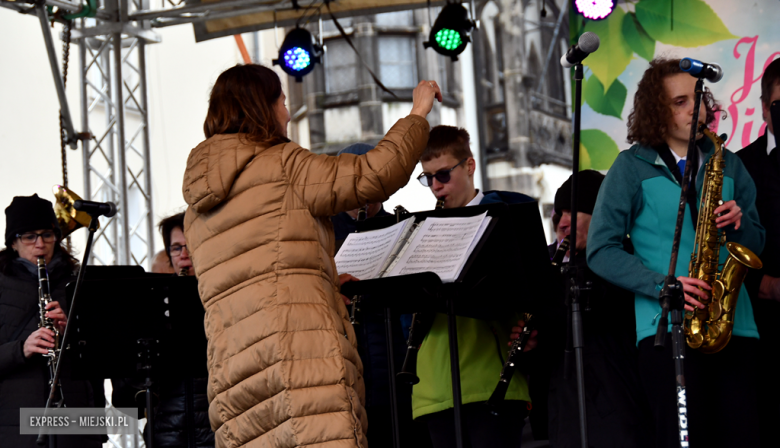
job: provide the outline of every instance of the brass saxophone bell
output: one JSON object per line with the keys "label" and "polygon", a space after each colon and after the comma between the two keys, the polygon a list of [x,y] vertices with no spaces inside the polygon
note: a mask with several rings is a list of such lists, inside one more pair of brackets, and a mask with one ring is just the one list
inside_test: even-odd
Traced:
{"label": "brass saxophone bell", "polygon": [[55,215],[62,233],[62,238],[66,237],[79,228],[89,226],[91,219],[90,215],[85,212],[77,211],[74,207],[74,202],[82,199],[77,194],[65,187],[60,185],[55,185],[52,189],[56,200],[54,207]]}

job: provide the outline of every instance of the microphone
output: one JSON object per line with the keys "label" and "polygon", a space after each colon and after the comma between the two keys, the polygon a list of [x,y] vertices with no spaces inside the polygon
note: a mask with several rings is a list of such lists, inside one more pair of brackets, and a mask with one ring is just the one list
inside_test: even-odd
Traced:
{"label": "microphone", "polygon": [[111,217],[115,215],[117,211],[117,208],[115,204],[111,202],[98,202],[82,200],[77,200],[73,202],[76,210],[85,212],[93,216],[102,216]]}
{"label": "microphone", "polygon": [[690,58],[685,58],[680,61],[680,69],[697,78],[703,78],[713,83],[720,81],[723,77],[723,71],[720,65],[713,63],[706,63]]}
{"label": "microphone", "polygon": [[569,48],[567,52],[560,60],[561,65],[565,68],[570,68],[577,64],[581,63],[589,54],[594,52],[599,48],[600,40],[596,34],[592,32],[585,32],[580,37],[577,44]]}

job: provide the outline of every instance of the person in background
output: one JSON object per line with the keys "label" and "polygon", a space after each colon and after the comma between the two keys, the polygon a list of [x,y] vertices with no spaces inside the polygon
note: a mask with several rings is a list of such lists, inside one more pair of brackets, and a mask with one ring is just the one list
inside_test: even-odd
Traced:
{"label": "person in background", "polygon": [[172,265],[169,257],[166,250],[161,250],[156,253],[154,258],[152,264],[151,272],[156,273],[160,273],[171,274],[176,273]]}
{"label": "person in background", "polygon": [[[360,208],[339,213],[330,219],[333,225],[336,247],[335,252],[337,253],[349,233],[354,233],[357,229],[356,223],[358,218]],[[365,219],[376,217],[388,216],[391,214],[385,211],[381,202],[367,203],[365,207],[366,214]],[[374,147],[364,143],[356,143],[345,148],[339,151],[337,155],[348,154],[363,155],[370,151]]]}
{"label": "person in background", "polygon": [[[154,408],[154,447],[167,448],[207,448],[215,446],[214,434],[210,426],[208,415],[207,378],[186,378],[182,379],[166,379],[153,383],[152,390],[155,397]],[[153,268],[152,273],[171,273],[193,275],[192,263],[187,250],[183,232],[184,213],[179,213],[159,221],[158,227],[162,235],[165,248],[163,253],[166,258],[161,271]],[[145,408],[145,390],[138,381],[130,379],[113,379],[112,403],[115,407],[136,408]],[[145,427],[145,439],[149,437]]]}
{"label": "person in background", "polygon": [[[780,317],[780,150],[777,150],[777,140],[770,109],[772,103],[780,100],[780,59],[775,59],[766,69],[761,80],[761,102],[763,119],[766,123],[766,132],[749,145],[737,153],[756,185],[756,207],[761,223],[766,230],[766,242],[763,252],[759,255],[764,267],[759,270],[752,270],[748,273],[745,284],[753,306],[755,319],[760,337],[758,344],[760,353],[773,353],[780,344],[780,332],[777,328],[777,322]],[[759,396],[759,420],[762,447],[775,447],[780,439],[780,428],[777,424],[780,419],[780,384],[773,376],[776,358],[772,356],[761,356],[757,358],[759,382],[762,386]],[[774,117],[775,121],[780,121],[780,117]]]}
{"label": "person in background", "polygon": [[[574,260],[583,272],[584,281],[592,283],[590,291],[582,296],[583,355],[585,376],[585,392],[588,429],[588,441],[592,446],[623,448],[652,447],[652,431],[648,406],[640,382],[637,364],[636,335],[634,319],[633,294],[611,284],[594,274],[587,266],[586,259],[587,238],[596,199],[605,175],[593,170],[583,170],[578,175],[577,248],[574,252]],[[541,343],[539,349],[545,352],[551,364],[551,374],[549,388],[549,439],[552,447],[581,447],[579,424],[578,400],[574,358],[568,317],[569,309],[561,298],[565,296],[565,280],[560,270],[556,270],[555,277],[560,290],[554,305],[555,314],[547,345]],[[557,242],[548,247],[552,259],[561,241],[572,233],[572,176],[556,192],[554,203]],[[627,237],[624,243],[627,252],[633,252]],[[570,249],[563,260],[568,261],[572,251]],[[565,372],[565,365],[571,369]]]}
{"label": "person in background", "polygon": [[[366,391],[366,410],[368,421],[368,434],[372,448],[392,447],[392,428],[386,333],[383,312],[379,311],[372,314],[364,310],[356,312],[354,328],[357,340],[358,353],[363,364],[363,375]],[[427,431],[420,431],[419,425],[415,425],[411,416],[411,388],[398,382],[396,386],[399,415],[399,429],[402,446],[413,447],[430,446]],[[333,224],[337,252],[349,234],[356,231],[359,208],[340,213],[330,219]],[[406,348],[402,326],[406,323],[406,329],[411,321],[411,315],[402,315],[393,332],[395,364],[397,371],[403,363]],[[357,143],[338,151],[338,155],[345,154],[363,155],[373,149],[372,145]],[[366,218],[390,216],[381,202],[366,204]],[[351,306],[351,299],[347,298],[346,305]]]}

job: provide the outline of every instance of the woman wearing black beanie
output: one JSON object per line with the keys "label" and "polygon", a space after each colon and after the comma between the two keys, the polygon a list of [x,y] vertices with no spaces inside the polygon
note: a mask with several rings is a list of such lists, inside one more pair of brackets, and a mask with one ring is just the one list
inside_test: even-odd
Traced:
{"label": "woman wearing black beanie", "polygon": [[[50,291],[53,300],[47,307],[47,315],[62,332],[67,321],[66,284],[75,279],[76,260],[61,246],[61,235],[51,202],[34,195],[15,197],[6,210],[5,248],[0,251],[0,439],[3,446],[38,448],[36,435],[20,435],[19,408],[44,408],[48,394],[49,376],[46,359],[42,356],[53,344],[53,332],[45,328],[39,328],[37,258],[44,258],[49,273]],[[105,403],[102,386],[95,387],[88,381],[70,380],[65,369],[61,382],[66,407],[103,407]],[[98,447],[102,445],[102,435],[65,436],[60,434],[57,438],[57,447]]]}

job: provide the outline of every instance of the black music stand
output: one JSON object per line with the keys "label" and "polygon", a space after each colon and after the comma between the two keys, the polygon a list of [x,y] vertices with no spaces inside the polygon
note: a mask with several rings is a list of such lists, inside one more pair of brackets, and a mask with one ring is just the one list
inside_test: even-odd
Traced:
{"label": "black music stand", "polygon": [[140,277],[124,277],[116,271],[106,276],[114,278],[87,278],[82,285],[80,307],[72,318],[76,327],[74,342],[76,354],[72,361],[74,378],[143,378],[146,391],[147,422],[150,447],[153,442],[153,413],[151,387],[154,382],[163,379],[195,378],[207,376],[207,344],[203,322],[205,313],[198,294],[197,281],[194,277],[178,277],[168,274],[147,274]]}
{"label": "black music stand", "polygon": [[[456,316],[484,319],[493,319],[503,316],[508,312],[521,311],[544,315],[544,300],[551,272],[541,217],[537,202],[508,205],[502,203],[415,213],[401,217],[401,220],[413,215],[417,222],[429,217],[468,217],[487,212],[492,219],[480,241],[467,261],[458,279],[453,283],[443,284],[437,275],[431,272],[345,283],[342,287],[342,293],[347,296],[362,295],[361,310],[385,310],[388,323],[392,313],[401,314],[415,312],[437,312],[447,314],[457,448],[463,447],[461,382],[459,367]],[[397,424],[397,408],[395,392],[395,375],[392,358],[392,328],[386,325],[391,371],[391,403],[394,414],[395,446],[400,446]],[[358,227],[360,231],[379,229],[395,224],[395,217],[371,218]],[[490,300],[473,300],[477,297]],[[523,295],[518,298],[520,287]],[[498,379],[500,370],[495,372]]]}

